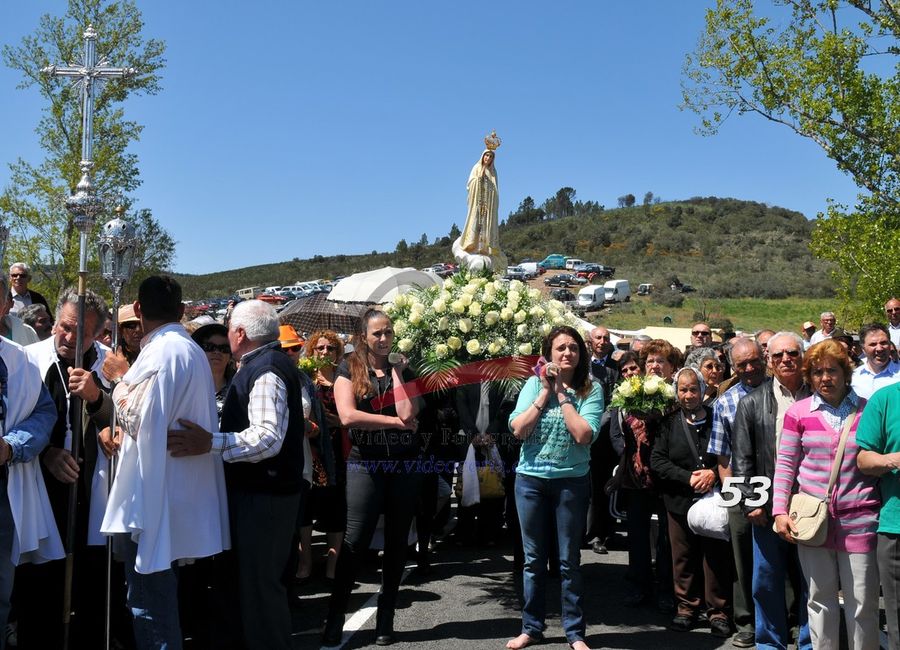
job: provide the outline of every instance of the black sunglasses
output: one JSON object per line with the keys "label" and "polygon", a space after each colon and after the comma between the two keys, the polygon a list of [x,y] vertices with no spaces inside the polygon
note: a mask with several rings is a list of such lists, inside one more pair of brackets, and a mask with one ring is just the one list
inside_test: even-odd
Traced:
{"label": "black sunglasses", "polygon": [[223,354],[231,354],[231,349],[229,343],[221,344],[214,344],[208,341],[207,341],[199,345],[204,352],[219,352]]}
{"label": "black sunglasses", "polygon": [[770,356],[774,359],[779,360],[786,354],[791,358],[796,358],[800,356],[800,350],[795,349],[773,353],[772,352]]}
{"label": "black sunglasses", "polygon": [[690,333],[694,336],[711,336],[711,332],[709,331],[693,331]]}
{"label": "black sunglasses", "polygon": [[119,326],[124,330],[130,330],[138,328],[140,325],[140,323],[136,321],[131,321],[129,322],[123,323]]}

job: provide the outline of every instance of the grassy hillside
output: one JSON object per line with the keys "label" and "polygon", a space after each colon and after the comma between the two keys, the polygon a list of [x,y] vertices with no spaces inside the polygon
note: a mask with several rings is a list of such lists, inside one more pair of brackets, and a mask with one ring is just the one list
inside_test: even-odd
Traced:
{"label": "grassy hillside", "polygon": [[[697,288],[702,298],[786,298],[792,295],[826,299],[834,295],[827,266],[812,257],[808,248],[812,225],[801,213],[753,202],[711,197],[608,210],[591,203],[571,216],[522,225],[501,224],[501,245],[512,263],[528,257],[539,260],[551,253],[560,253],[617,267],[616,277],[630,280],[634,289],[641,282],[650,282],[659,287],[667,286],[672,276]],[[344,275],[389,265],[419,267],[452,260],[449,236],[429,245],[400,243],[394,252],[363,255],[320,256],[203,275],[177,275],[188,297],[193,299],[226,295],[244,286],[263,286]],[[399,238],[410,233],[397,233]]]}

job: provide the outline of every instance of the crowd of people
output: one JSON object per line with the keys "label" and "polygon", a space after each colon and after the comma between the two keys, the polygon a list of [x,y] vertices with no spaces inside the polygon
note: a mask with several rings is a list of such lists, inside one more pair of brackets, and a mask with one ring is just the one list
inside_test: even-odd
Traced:
{"label": "crowd of people", "polygon": [[[562,632],[573,650],[588,649],[587,623],[602,614],[585,610],[581,553],[605,554],[614,542],[628,546],[626,607],[656,607],[672,616],[669,628],[683,633],[701,625],[740,648],[838,648],[841,609],[850,649],[879,647],[879,594],[883,595],[890,648],[900,648],[897,542],[900,531],[900,396],[900,299],[885,303],[886,323],[861,327],[858,340],[836,327],[833,313],[822,313],[820,331],[760,331],[715,342],[708,323],[696,323],[684,352],[663,339],[635,338],[618,350],[608,329],[554,326],[544,338],[533,374],[522,383],[479,382],[423,394],[405,355],[395,353],[393,323],[375,307],[364,314],[350,346],[333,330],[299,334],[266,303],[250,299],[235,306],[226,323],[185,320],[180,286],[169,276],[152,276],[141,282],[136,302],[120,309],[117,349],[110,349],[110,314],[101,296],[65,289],[51,312],[42,296],[28,289],[28,266],[16,263],[0,290],[3,336],[0,352],[4,434],[0,439],[0,622],[15,621],[18,648],[98,647],[104,642],[106,601],[116,647],[178,649],[188,634],[196,647],[263,649],[292,648],[289,585],[304,585],[313,572],[312,530],[326,533],[325,575],[330,588],[322,645],[340,645],[351,594],[378,527],[383,530],[382,583],[377,606],[374,644],[392,645],[398,592],[411,547],[423,576],[430,571],[430,538],[446,519],[437,496],[459,485],[457,541],[494,546],[504,526],[513,544],[513,570],[522,578],[521,632],[506,647],[521,649],[545,639],[548,581],[560,580]],[[632,411],[611,404],[615,386],[638,376],[669,384],[674,400],[661,412]],[[703,501],[722,497],[722,526],[713,534],[695,525],[690,512]],[[804,536],[807,503],[817,504],[822,523],[814,539]],[[83,364],[76,364],[79,301],[84,302]],[[63,540],[74,561],[73,583],[66,580]],[[48,607],[62,611],[73,593],[65,619],[45,616]],[[108,585],[104,578],[108,550],[115,554]],[[610,504],[623,512],[625,537]],[[409,539],[414,520],[419,545]]]}

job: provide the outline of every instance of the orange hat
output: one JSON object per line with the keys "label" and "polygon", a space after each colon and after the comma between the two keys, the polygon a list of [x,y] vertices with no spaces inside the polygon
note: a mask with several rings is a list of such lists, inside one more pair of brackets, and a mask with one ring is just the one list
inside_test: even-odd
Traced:
{"label": "orange hat", "polygon": [[119,325],[130,322],[139,322],[140,320],[135,313],[133,304],[128,304],[121,307],[118,312],[118,321]]}
{"label": "orange hat", "polygon": [[290,348],[303,345],[303,341],[299,337],[295,329],[290,325],[280,325],[279,329],[280,331],[279,339],[282,349],[286,348]]}

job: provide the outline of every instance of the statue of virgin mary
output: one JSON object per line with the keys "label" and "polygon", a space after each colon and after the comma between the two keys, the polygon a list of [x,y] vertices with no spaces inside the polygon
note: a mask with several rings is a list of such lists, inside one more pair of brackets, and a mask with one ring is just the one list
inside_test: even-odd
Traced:
{"label": "statue of virgin mary", "polygon": [[499,238],[499,221],[498,217],[499,197],[497,174],[494,164],[496,148],[500,146],[500,140],[493,131],[485,140],[486,148],[472,169],[467,182],[468,204],[466,221],[461,236],[451,245],[454,255],[460,263],[472,270],[491,269],[502,274],[506,270],[506,258],[500,249]]}

